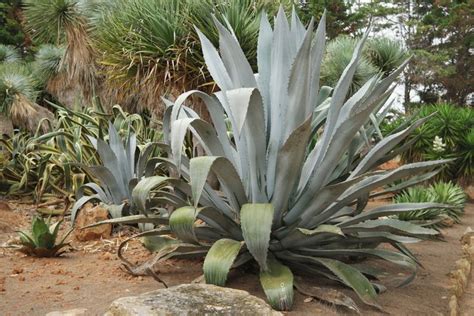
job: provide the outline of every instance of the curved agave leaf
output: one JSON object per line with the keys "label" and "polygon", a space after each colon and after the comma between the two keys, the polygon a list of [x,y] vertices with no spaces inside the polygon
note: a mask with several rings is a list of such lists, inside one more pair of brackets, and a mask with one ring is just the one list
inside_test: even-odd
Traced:
{"label": "curved agave leaf", "polygon": [[379,305],[376,301],[376,292],[373,286],[367,278],[361,273],[356,269],[340,261],[335,260],[326,258],[322,258],[312,257],[314,260],[324,266],[333,273],[345,284],[353,289],[357,294],[362,301],[367,304],[381,309]]}
{"label": "curved agave leaf", "polygon": [[236,38],[213,16],[213,20],[219,32],[219,48],[222,58],[222,60],[226,68],[231,79],[233,88],[248,87],[256,87],[256,83],[253,71],[245,55]]}
{"label": "curved agave leaf", "polygon": [[228,90],[233,88],[232,81],[228,73],[224,64],[217,51],[213,45],[209,40],[200,30],[196,28],[196,31],[199,37],[201,43],[203,55],[205,61],[209,72],[214,80],[222,91]]}
{"label": "curved agave leaf", "polygon": [[71,221],[74,225],[75,220],[77,216],[77,212],[88,202],[96,200],[99,201],[101,201],[101,199],[99,195],[97,194],[93,194],[95,195],[87,196],[83,196],[76,201],[72,209],[71,210]]}
{"label": "curved agave leaf", "polygon": [[404,165],[391,171],[378,175],[378,174],[370,176],[360,181],[351,187],[334,203],[318,215],[312,218],[307,227],[310,227],[316,225],[333,216],[340,209],[359,197],[364,195],[376,188],[406,177],[412,176],[416,174],[428,171],[447,162],[452,161],[448,159],[449,160],[439,160],[415,163]]}
{"label": "curved agave leaf", "polygon": [[245,204],[247,201],[246,195],[239,176],[231,163],[227,159],[222,157],[205,156],[190,159],[190,179],[192,191],[192,195],[195,207],[197,207],[207,179],[211,170],[217,175],[229,200],[235,211],[237,213],[241,205]]}
{"label": "curved agave leaf", "polygon": [[186,206],[175,210],[171,215],[169,221],[169,225],[172,232],[176,234],[177,238],[184,242],[193,243],[199,243],[195,233],[194,228],[197,215],[200,210],[192,206]]}
{"label": "curved agave leaf", "polygon": [[141,213],[146,214],[148,213],[147,206],[147,201],[152,190],[160,188],[176,181],[177,180],[169,177],[157,176],[146,178],[138,182],[132,192],[132,202]]}
{"label": "curved agave leaf", "polygon": [[387,219],[380,219],[370,220],[360,223],[352,225],[347,227],[343,227],[342,230],[344,233],[365,232],[371,232],[375,231],[390,232],[395,233],[401,235],[411,236],[415,237],[425,235],[437,235],[440,233],[433,229],[426,228],[407,222],[389,218]]}
{"label": "curved agave leaf", "polygon": [[226,125],[223,119],[225,115],[224,111],[216,98],[208,95],[207,94],[197,90],[192,90],[179,96],[173,106],[170,120],[174,121],[178,119],[178,115],[181,109],[188,98],[193,97],[197,97],[203,101],[206,106],[211,118],[213,125],[215,128],[219,139],[223,147],[226,157],[233,163],[237,170],[240,170],[240,165],[236,158],[237,154],[227,135],[227,130]]}
{"label": "curved agave leaf", "polygon": [[409,127],[397,133],[388,136],[384,139],[378,143],[372,148],[358,165],[356,169],[350,175],[349,179],[361,174],[361,173],[365,172],[381,159],[384,156],[404,139],[413,131],[425,122],[431,117],[429,116],[417,121]]}
{"label": "curved agave leaf", "polygon": [[277,260],[269,257],[267,264],[268,269],[260,272],[260,282],[270,304],[275,309],[285,311],[290,310],[293,304],[293,275],[290,269],[286,266],[282,264]]}
{"label": "curved agave leaf", "polygon": [[175,162],[176,166],[181,166],[182,153],[182,149],[185,136],[189,128],[192,127],[192,131],[195,137],[197,137],[200,141],[208,155],[220,156],[224,156],[224,150],[220,142],[214,129],[210,124],[203,120],[195,118],[183,118],[172,122],[171,129],[171,147],[173,154],[173,158]]}
{"label": "curved agave leaf", "polygon": [[345,227],[361,222],[386,216],[396,215],[401,213],[408,212],[438,208],[442,209],[445,208],[449,208],[452,206],[448,205],[439,203],[399,203],[397,204],[385,205],[362,213],[338,224],[339,227]]}
{"label": "curved agave leaf", "polygon": [[267,258],[272,224],[274,213],[274,209],[272,204],[243,204],[240,214],[242,233],[247,247],[249,251],[258,263],[262,271],[267,271]]}
{"label": "curved agave leaf", "polygon": [[294,285],[295,285],[296,290],[304,295],[312,297],[329,304],[337,306],[342,306],[354,311],[358,314],[360,314],[359,308],[353,300],[348,296],[342,292],[335,289],[329,288],[325,288],[307,285],[303,280],[297,279]]}
{"label": "curved agave leaf", "polygon": [[207,254],[203,265],[204,275],[206,283],[220,286],[224,286],[227,279],[227,276],[233,263],[237,257],[243,244],[242,242],[229,239],[220,239],[212,245]]}

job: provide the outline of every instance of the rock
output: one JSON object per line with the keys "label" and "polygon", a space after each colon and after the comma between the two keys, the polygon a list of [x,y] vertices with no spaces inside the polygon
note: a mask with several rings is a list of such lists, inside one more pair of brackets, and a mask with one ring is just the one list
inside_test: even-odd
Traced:
{"label": "rock", "polygon": [[112,230],[112,224],[106,224],[98,226],[85,229],[81,229],[82,227],[108,219],[108,211],[103,207],[99,205],[94,207],[87,203],[80,211],[76,219],[76,223],[75,238],[80,241],[88,241],[95,240],[103,238],[109,238],[111,234]]}
{"label": "rock", "polygon": [[446,227],[451,227],[456,223],[452,218],[448,217],[444,218],[441,222],[441,226],[442,225]]}
{"label": "rock", "polygon": [[113,302],[104,316],[137,316],[141,315],[158,316],[189,315],[265,315],[272,316],[283,315],[282,313],[274,311],[266,302],[261,299],[251,295],[245,291],[221,287],[205,284],[185,284],[173,287],[150,292],[134,297],[125,297],[117,299]]}
{"label": "rock", "polygon": [[46,316],[80,316],[87,315],[87,309],[83,308],[79,308],[81,309],[74,309],[62,311],[55,311],[47,313]]}

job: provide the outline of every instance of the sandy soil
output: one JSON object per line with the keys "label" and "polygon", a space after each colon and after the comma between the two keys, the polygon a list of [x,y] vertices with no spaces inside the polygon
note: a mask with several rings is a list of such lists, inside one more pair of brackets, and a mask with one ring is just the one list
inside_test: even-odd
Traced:
{"label": "sandy soil", "polygon": [[[88,315],[101,315],[112,301],[118,297],[134,295],[164,287],[149,277],[132,277],[120,269],[120,262],[114,254],[118,243],[125,236],[116,236],[112,239],[85,243],[72,242],[73,250],[60,258],[30,258],[10,249],[0,249],[0,315],[42,315],[51,311],[78,308],[88,308]],[[447,313],[449,277],[447,273],[454,268],[454,263],[461,255],[460,237],[468,225],[474,228],[474,204],[469,204],[463,219],[463,223],[444,230],[445,242],[426,241],[410,247],[424,266],[419,272],[415,281],[403,288],[393,288],[391,280],[383,280],[389,289],[379,296],[379,302],[387,313],[394,315],[441,315]],[[169,285],[173,285],[190,282],[200,275],[202,261],[170,260],[159,267],[160,277]],[[0,210],[0,245],[15,236],[14,230],[26,227],[33,213],[29,205],[10,203],[12,211]],[[339,315],[348,314],[347,310],[334,308],[314,300],[309,300],[301,294],[297,294],[293,311],[288,315]],[[229,277],[228,286],[246,290],[257,296],[265,298],[256,277],[247,272],[233,271]],[[149,256],[138,243],[132,243],[126,252],[127,257],[140,262]],[[378,311],[366,308],[360,303],[361,311],[363,315],[380,315]],[[319,283],[317,279],[305,279],[309,282]],[[392,267],[382,266],[390,271]]]}

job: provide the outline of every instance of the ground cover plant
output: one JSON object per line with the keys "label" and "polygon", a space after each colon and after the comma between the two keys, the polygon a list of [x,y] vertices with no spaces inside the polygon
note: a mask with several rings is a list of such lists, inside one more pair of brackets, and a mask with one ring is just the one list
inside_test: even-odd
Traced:
{"label": "ground cover plant", "polygon": [[[325,89],[319,89],[319,79],[325,43],[325,17],[321,19],[315,33],[312,22],[305,29],[294,12],[289,22],[281,9],[272,28],[265,15],[261,19],[257,52],[258,75],[254,72],[231,29],[214,19],[219,35],[219,53],[204,34],[198,31],[207,68],[220,90],[211,96],[197,90],[184,93],[173,102],[168,101],[163,123],[164,147],[170,156],[169,164],[170,176],[151,176],[138,182],[132,192],[132,199],[141,214],[107,221],[111,223],[153,223],[157,227],[138,236],[154,237],[156,256],[143,270],[153,273],[150,267],[172,257],[205,257],[203,269],[206,283],[225,285],[229,269],[248,265],[256,265],[262,287],[271,305],[278,310],[290,310],[293,300],[294,274],[305,273],[325,278],[353,289],[364,303],[379,308],[376,298],[378,287],[375,276],[367,272],[367,262],[355,266],[348,258],[374,258],[388,261],[415,272],[417,261],[403,243],[429,238],[437,234],[435,230],[387,217],[412,211],[448,207],[439,203],[402,203],[382,206],[368,211],[364,210],[373,190],[403,178],[400,188],[413,183],[407,177],[422,174],[433,175],[432,169],[445,164],[447,160],[411,163],[389,171],[376,170],[377,166],[394,157],[396,146],[426,119],[418,120],[412,125],[372,145],[364,137],[367,125],[393,91],[392,83],[403,70],[405,63],[387,76],[375,75],[351,96],[347,97],[368,33],[358,42],[350,61],[329,97]],[[212,125],[199,117],[188,105],[191,97],[200,98],[209,111]],[[206,155],[188,157],[185,146],[189,132],[204,151]],[[220,189],[213,188],[207,181],[209,174],[216,174]],[[322,116],[314,114],[318,104],[328,106]],[[126,267],[133,273],[141,269],[124,260]],[[390,244],[394,249],[376,247],[381,244]],[[356,309],[354,303],[343,303],[338,303]]]}
{"label": "ground cover plant", "polygon": [[32,222],[31,230],[30,232],[20,231],[18,233],[20,237],[20,246],[19,251],[31,256],[44,257],[57,257],[66,251],[63,249],[69,245],[66,241],[67,238],[72,231],[72,228],[62,236],[61,240],[58,239],[59,230],[63,220],[59,220],[53,224],[50,223],[50,220],[46,221],[41,217],[35,217]]}
{"label": "ground cover plant", "polygon": [[459,223],[466,201],[466,195],[463,190],[459,185],[448,182],[447,183],[441,181],[433,183],[429,186],[424,186],[420,185],[408,188],[403,191],[394,197],[394,203],[408,203],[431,202],[436,202],[452,206],[448,208],[417,210],[410,212],[399,214],[398,217],[400,220],[416,222],[425,226],[430,226],[439,227],[445,224],[444,220],[448,218],[452,219],[455,223]]}

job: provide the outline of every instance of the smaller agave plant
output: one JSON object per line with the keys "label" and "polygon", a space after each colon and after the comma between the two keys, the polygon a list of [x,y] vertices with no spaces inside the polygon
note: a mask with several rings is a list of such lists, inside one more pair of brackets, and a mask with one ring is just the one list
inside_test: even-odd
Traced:
{"label": "smaller agave plant", "polygon": [[88,173],[98,180],[99,184],[92,182],[86,184],[80,187],[76,193],[77,200],[72,209],[71,214],[73,223],[78,212],[83,205],[89,202],[98,202],[104,205],[107,209],[112,218],[118,218],[122,216],[135,214],[135,207],[131,198],[131,193],[137,182],[143,177],[154,175],[157,167],[164,162],[162,158],[149,158],[160,144],[153,142],[147,144],[140,150],[137,145],[137,138],[134,132],[129,132],[124,143],[113,124],[109,122],[109,143],[99,138],[88,137],[98,153],[103,165],[93,166],[82,166]]}
{"label": "smaller agave plant", "polygon": [[57,257],[65,252],[64,248],[70,245],[65,242],[72,230],[71,229],[65,234],[59,242],[57,242],[60,226],[63,220],[61,220],[51,225],[50,220],[46,221],[41,217],[34,217],[32,224],[31,232],[18,231],[20,238],[20,243],[22,247],[18,250],[29,256],[44,257]]}

